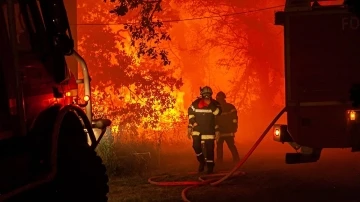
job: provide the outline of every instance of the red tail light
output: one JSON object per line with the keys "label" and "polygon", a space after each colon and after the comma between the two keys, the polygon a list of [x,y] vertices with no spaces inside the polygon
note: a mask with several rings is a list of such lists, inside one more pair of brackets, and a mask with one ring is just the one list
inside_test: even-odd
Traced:
{"label": "red tail light", "polygon": [[78,103],[77,102],[78,97],[78,93],[77,89],[73,89],[68,91],[65,93],[65,105],[74,104]]}

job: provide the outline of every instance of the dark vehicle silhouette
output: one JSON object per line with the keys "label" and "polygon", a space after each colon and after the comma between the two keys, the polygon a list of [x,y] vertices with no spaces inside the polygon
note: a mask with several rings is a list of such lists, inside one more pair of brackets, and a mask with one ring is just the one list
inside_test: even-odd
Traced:
{"label": "dark vehicle silhouette", "polygon": [[[72,201],[103,202],[107,201],[108,186],[108,179],[105,168],[100,157],[96,154],[95,149],[111,122],[107,119],[92,119],[90,79],[85,61],[75,50],[67,15],[63,0],[0,0],[0,201]],[[83,79],[77,79],[77,72],[71,72],[64,57],[75,57],[81,66]],[[84,85],[84,92],[78,92],[78,85]]]}
{"label": "dark vehicle silhouette", "polygon": [[360,61],[359,57],[360,35],[360,21],[354,14],[350,13],[348,8],[343,5],[321,5],[321,1],[305,1],[286,0],[285,10],[275,14],[275,24],[284,26],[285,62],[285,80],[287,120],[287,125],[274,125],[274,141],[287,142],[299,153],[286,153],[286,163],[293,163],[316,162],[319,158],[323,148],[352,148],[353,152],[360,150],[360,114],[358,109],[354,104],[354,97],[350,96],[350,91],[355,85],[360,83]]}

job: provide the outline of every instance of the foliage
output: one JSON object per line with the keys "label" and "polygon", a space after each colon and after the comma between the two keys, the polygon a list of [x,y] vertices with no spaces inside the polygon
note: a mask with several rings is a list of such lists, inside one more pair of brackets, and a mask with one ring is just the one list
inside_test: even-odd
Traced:
{"label": "foliage", "polygon": [[112,135],[110,129],[105,136],[101,141],[97,148],[97,152],[100,156],[107,169],[108,174],[111,176],[120,176],[141,175],[145,174],[150,171],[156,168],[157,158],[156,160],[157,155],[153,155],[157,152],[152,142],[148,141],[144,141],[140,142],[139,141],[125,142],[116,141]]}
{"label": "foliage", "polygon": [[[109,115],[112,117],[119,117],[122,121],[122,123],[129,123],[139,125],[141,124],[143,119],[147,119],[144,126],[146,128],[150,126],[155,127],[160,117],[165,111],[174,107],[175,99],[171,94],[171,92],[181,87],[182,83],[181,79],[177,79],[171,76],[171,71],[167,70],[156,70],[156,67],[144,65],[141,69],[131,66],[130,59],[122,53],[116,59],[129,62],[114,66],[110,66],[110,68],[97,74],[98,79],[102,78],[96,86],[94,98],[97,100],[95,111],[97,116]],[[114,81],[111,85],[106,81]]]}
{"label": "foliage", "polygon": [[137,47],[137,57],[146,56],[155,59],[160,56],[162,61],[164,65],[169,65],[170,61],[168,58],[168,53],[165,49],[159,48],[159,44],[163,41],[167,41],[171,40],[170,36],[166,29],[161,29],[164,27],[163,22],[156,18],[155,14],[163,11],[162,4],[162,0],[107,0],[113,2],[118,2],[118,5],[110,11],[110,12],[115,14],[119,16],[123,16],[134,10],[138,11],[137,22],[125,23],[124,28],[130,32],[131,40],[131,45]]}
{"label": "foliage", "polygon": [[[92,88],[93,109],[95,117],[107,117],[113,120],[116,127],[121,122],[122,126],[127,127],[131,127],[138,126],[144,122],[144,116],[146,119],[144,127],[155,127],[162,113],[172,108],[176,100],[171,93],[182,86],[182,80],[174,77],[172,68],[166,69],[154,62],[141,62],[137,61],[127,52],[127,48],[124,41],[125,37],[120,34],[124,31],[107,25],[90,25],[83,29],[78,29],[79,43],[79,50],[89,65],[90,73],[92,76]],[[102,16],[92,16],[93,12],[101,13],[97,6],[90,4],[78,10],[84,21],[94,18],[102,18]]]}
{"label": "foliage", "polygon": [[[183,144],[186,137],[185,135],[187,122],[185,122],[171,124],[172,129],[159,131],[148,131],[150,136],[158,138],[158,141],[154,142],[153,139],[147,139],[141,136],[137,136],[131,139],[125,139],[121,136],[115,136],[109,129],[106,133],[97,148],[97,152],[101,157],[107,168],[108,174],[111,176],[124,176],[139,175],[141,176],[149,174],[158,168],[164,166],[164,162],[161,161],[165,155],[167,156],[172,155],[178,151],[183,152],[173,148],[178,147],[183,148]],[[167,136],[168,133],[172,133],[175,135]],[[166,147],[170,147],[170,149],[166,149]],[[164,144],[165,146],[165,152],[164,149]],[[128,130],[127,132],[132,132]]]}

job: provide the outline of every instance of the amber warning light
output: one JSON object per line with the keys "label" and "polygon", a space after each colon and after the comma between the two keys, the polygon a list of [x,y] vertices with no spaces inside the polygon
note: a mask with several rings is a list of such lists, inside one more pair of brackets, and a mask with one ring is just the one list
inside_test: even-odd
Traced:
{"label": "amber warning light", "polygon": [[73,89],[68,91],[65,93],[65,104],[67,105],[72,104],[76,104],[77,100],[78,92],[77,94],[77,89]]}
{"label": "amber warning light", "polygon": [[348,115],[349,113],[349,118],[351,121],[355,121],[356,119],[356,112],[352,110],[350,111],[349,111]]}
{"label": "amber warning light", "polygon": [[87,95],[85,95],[83,99],[84,99],[85,102],[88,102],[90,99],[91,98]]}
{"label": "amber warning light", "polygon": [[276,141],[280,142],[281,140],[281,126],[279,124],[275,124],[273,130],[273,140]]}
{"label": "amber warning light", "polygon": [[280,129],[278,128],[277,127],[274,131],[274,135],[276,136],[280,136]]}

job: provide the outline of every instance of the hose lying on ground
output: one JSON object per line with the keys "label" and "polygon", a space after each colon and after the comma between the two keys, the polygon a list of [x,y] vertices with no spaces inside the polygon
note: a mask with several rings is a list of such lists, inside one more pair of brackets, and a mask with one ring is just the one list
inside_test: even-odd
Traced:
{"label": "hose lying on ground", "polygon": [[181,194],[183,201],[187,202],[191,202],[187,199],[186,195],[187,191],[194,187],[205,185],[208,185],[215,186],[220,184],[226,180],[232,177],[237,176],[244,175],[245,173],[239,170],[242,166],[248,159],[262,141],[272,127],[278,120],[286,111],[286,108],[283,108],[279,113],[272,121],[258,139],[251,148],[232,170],[226,173],[222,173],[206,175],[199,177],[199,181],[189,181],[167,182],[163,182],[153,181],[156,179],[166,177],[164,176],[157,176],[149,178],[148,181],[151,185],[152,184],[160,186],[189,186],[184,189],[183,190]]}

